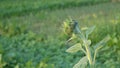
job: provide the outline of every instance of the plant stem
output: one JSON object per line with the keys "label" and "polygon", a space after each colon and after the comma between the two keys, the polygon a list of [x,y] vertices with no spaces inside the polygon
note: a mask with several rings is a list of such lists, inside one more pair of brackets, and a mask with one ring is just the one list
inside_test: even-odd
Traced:
{"label": "plant stem", "polygon": [[93,62],[93,64],[95,64],[96,54],[97,54],[97,50],[95,50]]}
{"label": "plant stem", "polygon": [[89,48],[89,46],[86,40],[84,43],[85,45],[87,58],[88,58],[90,65],[93,65],[91,54],[91,52]]}

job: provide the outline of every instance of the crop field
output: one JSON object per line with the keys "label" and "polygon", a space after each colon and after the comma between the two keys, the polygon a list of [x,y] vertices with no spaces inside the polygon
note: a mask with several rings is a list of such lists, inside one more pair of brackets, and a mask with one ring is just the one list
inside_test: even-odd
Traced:
{"label": "crop field", "polygon": [[[67,53],[66,50],[77,42],[79,42],[79,40],[73,40],[69,42],[66,45],[66,42],[70,36],[66,35],[63,30],[64,29],[63,24],[67,21],[72,19],[78,22],[80,29],[85,29],[88,27],[95,26],[95,28],[88,38],[89,39],[91,40],[91,47],[94,47],[94,45],[108,35],[110,36],[110,40],[100,49],[96,56],[96,59],[95,68],[120,68],[120,4],[119,0],[47,0],[14,0],[0,0],[0,68],[73,68],[74,65],[85,55],[83,52],[79,51],[76,53]],[[82,68],[90,68],[89,66],[89,62],[87,62],[87,66]]]}

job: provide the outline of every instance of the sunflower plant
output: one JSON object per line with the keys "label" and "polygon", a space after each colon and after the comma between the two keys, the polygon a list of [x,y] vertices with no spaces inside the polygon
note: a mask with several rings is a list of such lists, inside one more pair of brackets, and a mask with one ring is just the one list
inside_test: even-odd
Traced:
{"label": "sunflower plant", "polygon": [[[74,39],[75,38],[76,38],[81,41],[78,42],[74,45],[67,49],[66,52],[72,53],[76,53],[76,52],[80,51],[84,52],[85,56],[82,57],[78,62],[79,63],[77,63],[72,67],[75,68],[85,68],[89,65],[90,68],[95,68],[96,59],[96,55],[97,55],[99,50],[110,40],[110,36],[109,35],[107,36],[102,40],[94,45],[91,44],[91,40],[89,39],[89,35],[92,33],[95,28],[95,26],[89,27],[88,29],[88,27],[84,29],[84,32],[83,29],[80,29],[77,21],[73,20],[72,21],[68,21],[64,22],[64,32],[67,34],[71,34],[71,38],[68,39],[66,43],[70,42],[69,41]],[[93,46],[95,47],[92,47]]]}

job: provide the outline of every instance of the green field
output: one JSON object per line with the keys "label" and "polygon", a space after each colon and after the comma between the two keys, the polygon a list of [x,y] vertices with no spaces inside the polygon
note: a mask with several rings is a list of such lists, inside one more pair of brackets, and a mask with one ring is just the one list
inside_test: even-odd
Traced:
{"label": "green field", "polygon": [[37,1],[31,0],[15,0],[17,1],[11,0],[0,0],[0,56],[0,68],[52,68],[72,68],[74,64],[78,62],[81,57],[85,55],[81,52],[75,53],[77,54],[72,54],[65,52],[67,48],[68,48],[72,45],[75,44],[73,40],[72,42],[74,43],[70,43],[66,45],[65,42],[67,41],[67,37],[62,30],[63,28],[62,26],[64,21],[71,19],[71,18],[79,22],[80,28],[93,26],[95,25],[96,27],[92,34],[91,34],[89,38],[92,39],[92,44],[94,44],[103,39],[106,35],[110,35],[111,37],[110,41],[102,49],[97,55],[97,65],[96,63],[97,68],[119,68],[120,66],[120,14],[120,2],[110,2],[110,0],[56,0],[49,1],[43,0],[35,0]]}
{"label": "green field", "polygon": [[94,4],[108,2],[111,0],[102,0],[104,1],[98,0],[75,0],[77,1],[71,0],[56,0],[58,1],[54,0],[50,1],[43,0],[39,0],[33,1],[35,0],[28,0],[30,1],[26,0],[15,0],[17,1],[11,0],[12,1],[6,0],[1,0],[0,5],[1,7],[0,8],[1,14],[0,12],[0,17],[8,17],[22,15],[27,14],[31,12],[35,12],[33,13],[40,11],[48,9],[46,10],[50,9],[48,10],[63,8],[71,7],[74,6],[72,7],[76,6],[80,6]]}

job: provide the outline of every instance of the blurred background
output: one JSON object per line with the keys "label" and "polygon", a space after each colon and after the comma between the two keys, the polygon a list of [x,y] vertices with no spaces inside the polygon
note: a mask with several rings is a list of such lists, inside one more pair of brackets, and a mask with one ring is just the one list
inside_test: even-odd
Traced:
{"label": "blurred background", "polygon": [[91,34],[89,38],[92,39],[92,44],[94,44],[98,42],[104,38],[105,36],[109,34],[111,36],[111,40],[107,43],[107,45],[103,47],[101,51],[97,54],[97,64],[96,64],[98,68],[120,68],[120,0],[0,0],[0,68],[72,68],[75,63],[77,63],[84,54],[81,52],[79,52],[75,54],[70,54],[65,52],[67,48],[76,43],[71,43],[75,41],[73,41],[70,43],[66,45],[65,43],[68,37],[69,36],[66,36],[62,30],[63,29],[62,25],[65,20],[69,19],[73,19],[79,22],[80,27],[89,27],[95,25],[96,27],[92,34]]}

